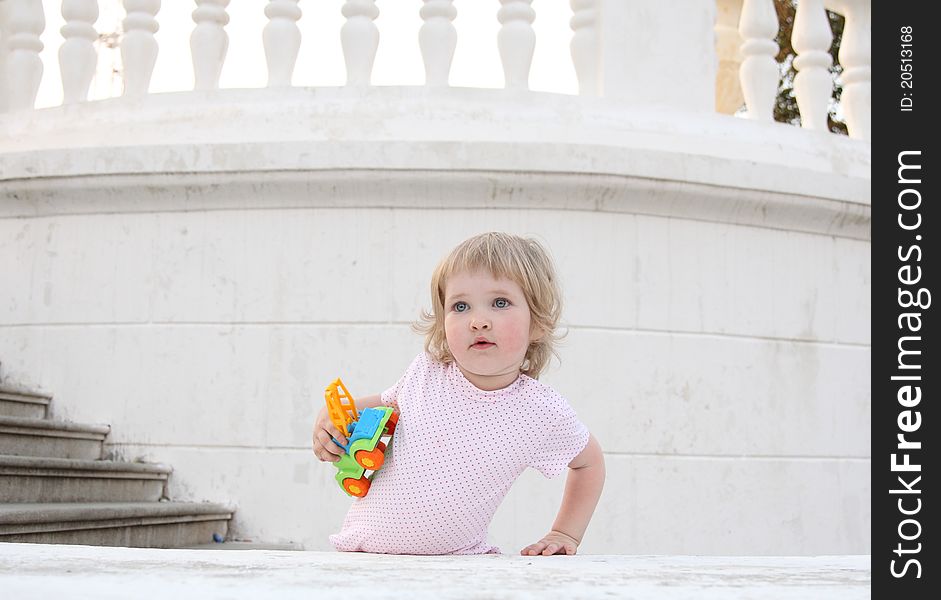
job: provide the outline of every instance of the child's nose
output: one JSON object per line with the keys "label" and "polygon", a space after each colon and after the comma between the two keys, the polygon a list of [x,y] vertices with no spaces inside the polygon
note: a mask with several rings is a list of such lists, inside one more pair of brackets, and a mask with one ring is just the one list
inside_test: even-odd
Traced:
{"label": "child's nose", "polygon": [[475,330],[486,330],[490,329],[491,325],[490,325],[489,321],[477,319],[474,319],[471,324],[472,328]]}

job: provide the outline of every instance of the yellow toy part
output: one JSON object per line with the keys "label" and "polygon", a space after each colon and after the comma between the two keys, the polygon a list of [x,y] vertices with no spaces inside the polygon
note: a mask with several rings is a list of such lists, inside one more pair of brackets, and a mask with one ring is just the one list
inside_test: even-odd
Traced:
{"label": "yellow toy part", "polygon": [[358,414],[353,397],[352,397],[339,377],[325,389],[325,398],[329,416],[332,422],[342,433],[345,438],[350,436],[348,425],[357,420]]}

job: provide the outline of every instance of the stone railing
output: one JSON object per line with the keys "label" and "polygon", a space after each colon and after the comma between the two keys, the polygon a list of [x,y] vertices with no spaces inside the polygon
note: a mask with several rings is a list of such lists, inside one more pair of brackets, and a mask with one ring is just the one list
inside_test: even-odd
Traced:
{"label": "stone railing", "polygon": [[[839,57],[843,67],[843,84],[842,103],[850,137],[870,140],[871,114],[871,0],[802,0],[797,6],[791,44],[798,54],[793,64],[798,71],[794,86],[804,128],[826,131],[829,103],[834,90],[829,71],[832,60],[828,52],[833,39],[824,8],[845,16],[846,21]],[[770,121],[781,68],[774,59],[779,49],[774,40],[779,25],[771,0],[717,0],[718,13],[716,27],[719,70],[717,82],[717,111],[729,113],[736,111],[744,102],[747,107],[746,117]]]}
{"label": "stone railing", "polygon": [[[571,0],[571,53],[581,95],[676,108],[734,113],[745,103],[745,117],[770,122],[780,74],[775,40],[778,24],[772,0],[717,0],[715,7],[699,0],[668,0],[650,3],[641,10],[622,0]],[[802,0],[798,5],[792,38],[798,72],[794,85],[804,128],[825,131],[833,86],[828,49],[833,39],[824,8],[846,15],[844,38],[839,58],[843,66],[843,109],[851,138],[870,140],[870,0]],[[43,3],[38,0],[0,0],[0,112],[33,108],[43,71],[40,37],[45,27]],[[96,0],[62,0],[61,11],[65,20],[59,57],[64,104],[86,101],[95,69],[98,5]],[[126,97],[146,95],[158,53],[156,33],[161,0],[122,0],[126,12],[120,44]],[[536,40],[532,0],[501,0],[496,16],[501,25],[496,39],[507,89],[527,89]],[[227,50],[228,0],[196,0],[190,40],[196,90],[217,89]],[[263,32],[269,87],[290,86],[302,37],[296,22],[303,16],[298,0],[271,0],[257,11],[268,19]],[[369,86],[380,33],[374,21],[379,13],[376,0],[347,0],[341,9],[345,18],[340,35],[349,86]],[[447,87],[457,36],[453,22],[458,12],[454,0],[425,0],[419,11],[423,22],[418,35],[428,86]]]}

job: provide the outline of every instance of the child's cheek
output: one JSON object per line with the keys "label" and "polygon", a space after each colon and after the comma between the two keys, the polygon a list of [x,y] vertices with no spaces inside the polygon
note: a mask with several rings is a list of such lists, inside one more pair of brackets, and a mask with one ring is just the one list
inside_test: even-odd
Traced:
{"label": "child's cheek", "polygon": [[444,325],[446,342],[447,340],[449,344],[453,341],[458,324],[453,316],[449,315],[445,317]]}
{"label": "child's cheek", "polygon": [[529,328],[528,323],[517,321],[515,321],[507,327],[507,332],[512,340],[513,349],[517,351],[524,351],[529,345]]}

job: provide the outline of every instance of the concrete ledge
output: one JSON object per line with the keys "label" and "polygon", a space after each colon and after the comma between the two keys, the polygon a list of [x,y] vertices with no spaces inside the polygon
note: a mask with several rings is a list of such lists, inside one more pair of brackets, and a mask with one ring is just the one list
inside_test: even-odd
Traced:
{"label": "concrete ledge", "polygon": [[[408,208],[426,210],[484,209],[521,210],[558,210],[643,215],[745,225],[822,234],[861,240],[871,239],[871,206],[845,199],[835,200],[805,192],[795,193],[741,187],[601,173],[530,171],[503,172],[492,169],[344,169],[269,170],[248,169],[237,172],[78,174],[0,182],[0,219],[64,215],[314,208],[322,209],[367,208]],[[510,155],[533,156],[538,150],[521,145],[510,150],[486,147],[478,150],[484,157],[499,152]],[[645,151],[632,154],[622,151],[615,163],[631,164],[651,159]],[[150,149],[138,151],[140,163],[172,160]],[[451,147],[430,147],[425,150],[430,155],[458,153]],[[371,150],[365,146],[343,150],[358,157]],[[318,154],[335,155],[339,150],[326,147]],[[811,177],[805,173],[793,173],[794,181]],[[252,190],[251,202],[246,201],[246,190]],[[230,149],[219,149],[214,152],[225,155]],[[108,163],[118,160],[110,157],[99,160]]]}
{"label": "concrete ledge", "polygon": [[[368,88],[223,90],[150,95],[136,103],[122,98],[0,116],[0,155],[5,165],[0,177],[0,217],[33,217],[41,215],[240,208],[273,202],[285,206],[360,206],[378,201],[397,208],[442,198],[446,207],[519,207],[522,201],[536,207],[631,213],[753,225],[869,240],[871,219],[871,145],[842,136],[812,132],[781,124],[765,124],[727,116],[629,107],[612,100],[490,90],[372,87]],[[111,135],[102,146],[99,132],[105,128]]]}
{"label": "concrete ledge", "polygon": [[737,598],[788,599],[870,599],[871,559],[867,556],[787,557],[716,557],[584,555],[570,557],[472,556],[396,556],[315,552],[130,549],[8,544],[0,544],[0,586],[9,596],[24,600],[55,597],[107,599],[113,598],[238,599],[273,598],[285,599],[317,597],[438,599],[445,598],[622,598],[667,600],[683,598],[702,600]]}

